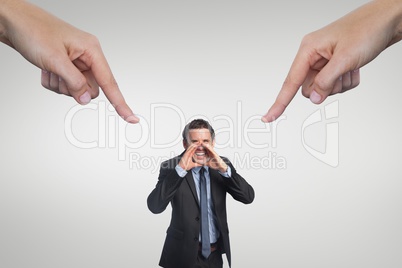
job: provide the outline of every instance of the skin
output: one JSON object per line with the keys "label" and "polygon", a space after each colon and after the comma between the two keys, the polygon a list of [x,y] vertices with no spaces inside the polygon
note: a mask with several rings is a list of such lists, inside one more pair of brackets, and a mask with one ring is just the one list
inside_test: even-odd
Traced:
{"label": "skin", "polygon": [[227,171],[228,166],[222,159],[214,150],[215,141],[212,138],[209,129],[191,129],[189,132],[188,142],[184,140],[183,145],[186,150],[181,159],[179,163],[180,167],[186,170],[190,170],[195,167],[203,166],[207,166],[210,168],[218,170],[223,173]]}
{"label": "skin", "polygon": [[385,49],[402,39],[402,0],[376,0],[366,4],[348,14],[323,28],[309,34],[304,37],[284,83],[274,103],[268,111],[262,118],[262,122],[271,122],[280,117],[290,103],[301,86],[302,94],[316,104],[320,104],[330,95],[342,93],[356,87],[360,82],[360,73],[359,69],[374,59]]}
{"label": "skin", "polygon": [[22,0],[0,0],[0,41],[17,50],[24,58],[42,70],[41,77],[41,82],[44,87],[57,93],[71,96],[80,104],[86,104],[99,95],[99,86],[105,95],[121,117],[128,122],[135,123],[139,121],[126,102],[113,75],[97,38],[90,34],[82,31],[59,19],[36,6]]}

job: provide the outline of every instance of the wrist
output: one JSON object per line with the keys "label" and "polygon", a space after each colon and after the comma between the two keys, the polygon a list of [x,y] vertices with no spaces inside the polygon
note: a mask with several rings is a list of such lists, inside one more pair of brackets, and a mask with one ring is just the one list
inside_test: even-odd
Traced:
{"label": "wrist", "polygon": [[9,30],[12,26],[13,18],[15,21],[15,14],[19,12],[20,6],[23,1],[17,0],[0,0],[0,41],[8,45],[12,46],[12,45],[9,39]]}
{"label": "wrist", "polygon": [[[399,41],[402,40],[402,0],[395,0],[394,3],[396,14],[394,21],[395,25],[395,28],[394,43]],[[392,6],[391,9],[393,8]]]}
{"label": "wrist", "polygon": [[[192,168],[190,167],[184,163],[182,162],[184,161],[179,161],[178,166],[182,169],[186,171],[188,171]],[[184,162],[186,162],[185,160]]]}
{"label": "wrist", "polygon": [[222,167],[218,170],[222,173],[226,173],[228,169],[228,166],[226,165]]}
{"label": "wrist", "polygon": [[186,171],[187,171],[186,167],[181,163],[179,163],[178,166],[182,169]]}
{"label": "wrist", "polygon": [[7,15],[9,12],[9,8],[10,4],[9,1],[5,0],[0,0],[0,41],[4,43],[7,43],[6,30],[7,27],[6,27],[8,23],[7,24],[8,18],[7,20]]}
{"label": "wrist", "polygon": [[388,20],[391,37],[390,43],[388,44],[389,46],[401,40],[402,40],[402,0],[377,0],[373,2],[377,2],[376,9],[377,13],[381,14],[383,20]]}

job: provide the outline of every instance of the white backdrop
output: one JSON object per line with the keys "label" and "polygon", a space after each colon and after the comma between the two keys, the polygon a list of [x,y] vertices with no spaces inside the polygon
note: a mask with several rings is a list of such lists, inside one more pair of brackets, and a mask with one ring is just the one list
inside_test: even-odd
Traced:
{"label": "white backdrop", "polygon": [[[265,125],[258,120],[267,110],[275,99],[304,35],[325,25],[364,3],[366,1],[283,1],[272,3],[265,1],[76,1],[37,0],[33,2],[79,28],[94,34],[98,37],[127,102],[142,119],[142,124],[128,126],[110,110],[103,94],[86,107],[77,106],[73,100],[45,90],[40,86],[40,70],[27,62],[11,48],[0,44],[0,87],[2,91],[0,145],[1,149],[0,192],[0,266],[9,268],[132,267],[157,267],[170,216],[170,208],[160,215],[154,215],[147,210],[146,199],[156,183],[159,162],[183,151],[178,136],[185,122],[201,114],[210,121],[217,131],[218,152],[230,158],[256,191],[256,200],[250,205],[239,204],[229,197],[228,210],[234,267],[312,268],[381,267],[394,268],[402,266],[402,209],[400,152],[401,148],[401,44],[394,45],[361,70],[361,83],[358,88],[342,95],[333,96],[317,107],[299,93],[276,125]],[[311,114],[333,112],[334,117],[308,124]],[[322,154],[314,156],[310,152],[318,152]]]}

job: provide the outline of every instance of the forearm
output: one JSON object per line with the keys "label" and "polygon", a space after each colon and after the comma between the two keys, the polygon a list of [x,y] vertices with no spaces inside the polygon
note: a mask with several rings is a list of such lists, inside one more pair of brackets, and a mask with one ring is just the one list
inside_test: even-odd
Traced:
{"label": "forearm", "polygon": [[233,165],[229,164],[229,165],[231,172],[231,177],[224,181],[227,183],[228,191],[232,197],[236,200],[245,204],[249,204],[253,202],[255,195],[253,187],[249,184],[247,182],[241,175],[237,173]]}
{"label": "forearm", "polygon": [[22,1],[18,0],[0,0],[0,41],[6,44],[11,45],[8,38],[8,29],[12,19],[12,17],[14,10],[18,9]]}
{"label": "forearm", "polygon": [[33,57],[31,49],[32,46],[43,46],[47,45],[55,47],[60,40],[57,40],[56,34],[69,36],[68,25],[64,22],[38,6],[22,0],[0,0],[0,41],[12,47],[21,53],[26,58],[34,64],[38,66],[38,59]]}
{"label": "forearm", "polygon": [[246,182],[244,178],[242,178],[239,174],[235,174],[231,179],[232,180],[230,184],[230,189],[228,192],[231,194],[234,199],[245,204],[249,204],[253,202],[255,195],[254,190],[251,185],[250,185]]}
{"label": "forearm", "polygon": [[[389,46],[393,44],[402,40],[402,0],[375,0],[368,4],[373,4],[373,11],[380,16],[380,19],[388,23],[388,27],[387,27],[390,33],[390,41],[388,45]],[[375,27],[378,25],[366,25],[369,27]]]}
{"label": "forearm", "polygon": [[170,170],[162,170],[158,179],[158,182],[155,188],[148,197],[147,202],[148,207],[151,212],[156,214],[164,211],[169,203],[174,197],[177,190],[180,186],[183,180],[177,173],[176,170],[168,169]]}
{"label": "forearm", "polygon": [[43,32],[49,34],[46,30],[47,27],[52,26],[57,27],[53,16],[48,13],[39,7],[23,0],[0,0],[0,41],[19,51],[22,55],[37,66],[38,62],[34,59],[33,59],[29,52],[29,47],[35,46],[37,42],[36,37],[41,35],[37,33]]}

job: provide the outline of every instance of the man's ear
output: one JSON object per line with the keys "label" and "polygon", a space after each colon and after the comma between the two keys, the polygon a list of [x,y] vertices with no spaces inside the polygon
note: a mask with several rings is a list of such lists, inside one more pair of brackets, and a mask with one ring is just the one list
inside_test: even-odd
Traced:
{"label": "man's ear", "polygon": [[188,148],[188,144],[187,144],[186,140],[184,140],[182,141],[184,149],[187,149]]}
{"label": "man's ear", "polygon": [[212,147],[216,146],[215,145],[215,139],[213,139],[212,143]]}

